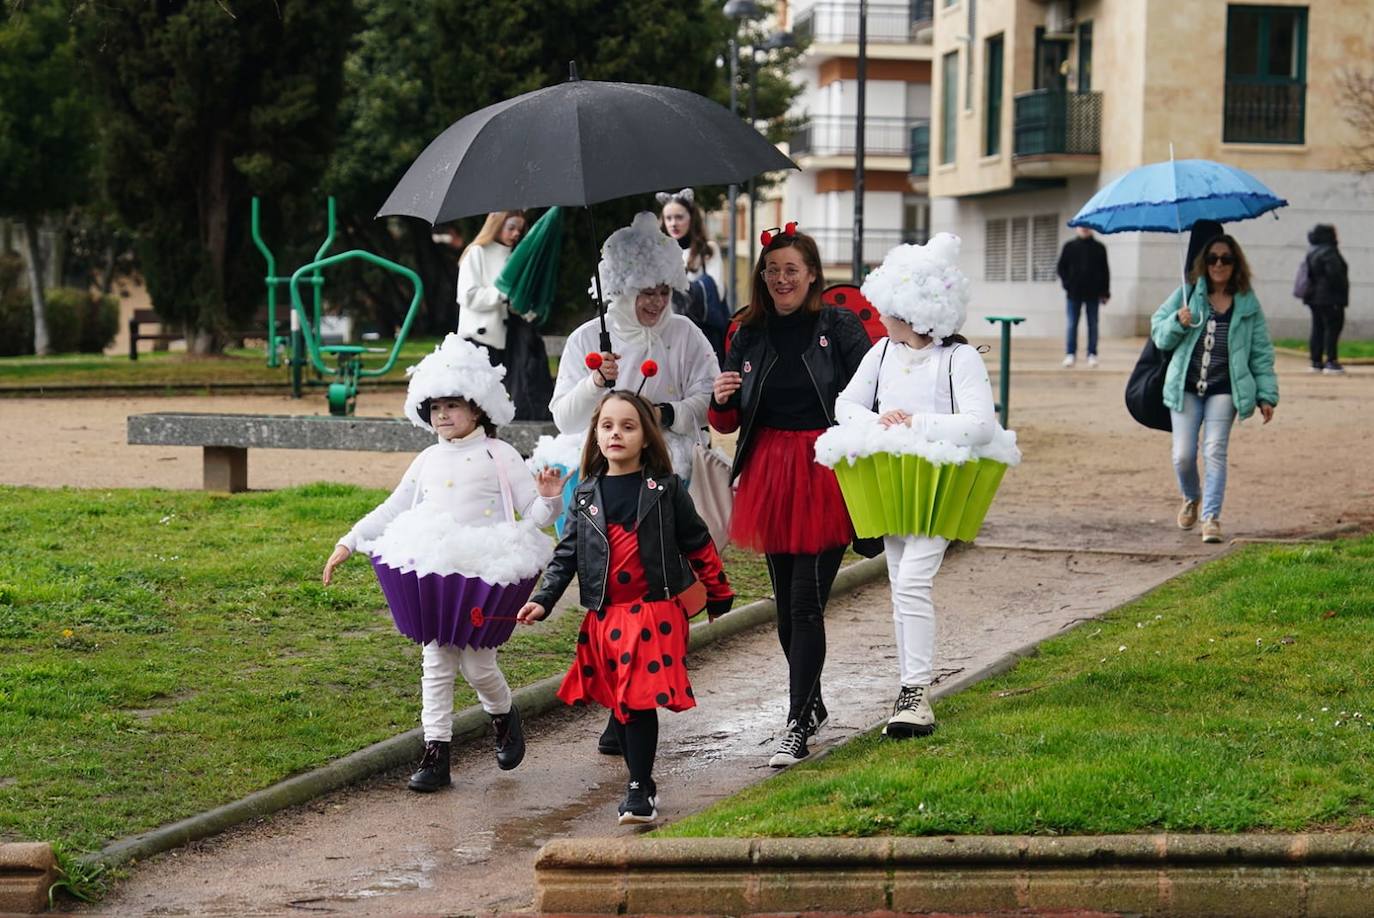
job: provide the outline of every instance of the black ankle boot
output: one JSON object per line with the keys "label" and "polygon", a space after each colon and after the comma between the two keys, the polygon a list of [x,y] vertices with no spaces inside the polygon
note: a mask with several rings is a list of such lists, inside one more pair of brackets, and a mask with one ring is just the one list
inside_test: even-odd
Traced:
{"label": "black ankle boot", "polygon": [[518,709],[513,702],[510,711],[504,715],[491,715],[496,735],[496,757],[499,768],[503,770],[515,769],[524,759],[526,748],[521,719]]}
{"label": "black ankle boot", "polygon": [[409,779],[408,786],[410,790],[422,793],[428,793],[436,791],[451,784],[450,767],[450,742],[442,741],[427,741],[422,758],[416,770]]}
{"label": "black ankle boot", "polygon": [[598,740],[597,747],[599,753],[604,755],[617,756],[622,755],[622,748],[616,728],[615,717],[611,715],[606,726]]}

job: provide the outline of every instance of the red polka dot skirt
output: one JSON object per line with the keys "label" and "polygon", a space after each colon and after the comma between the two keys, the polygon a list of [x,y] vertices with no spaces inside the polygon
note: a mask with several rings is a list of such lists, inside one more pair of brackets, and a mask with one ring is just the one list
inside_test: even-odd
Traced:
{"label": "red polka dot skirt", "polygon": [[602,608],[588,611],[578,634],[575,658],[558,691],[558,697],[568,704],[595,702],[608,708],[619,721],[626,722],[629,711],[665,707],[676,712],[696,706],[684,661],[688,643],[688,613],[680,599],[647,600],[648,582],[638,557],[637,536],[620,525],[609,526],[611,546],[607,604]]}

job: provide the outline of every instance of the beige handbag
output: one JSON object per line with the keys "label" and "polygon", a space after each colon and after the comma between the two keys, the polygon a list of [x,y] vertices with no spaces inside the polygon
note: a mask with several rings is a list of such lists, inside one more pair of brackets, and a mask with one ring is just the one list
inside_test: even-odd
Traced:
{"label": "beige handbag", "polygon": [[731,461],[718,450],[695,444],[694,449],[691,477],[688,492],[698,513],[706,524],[718,551],[723,551],[729,539],[729,530],[734,498],[734,493],[731,483]]}

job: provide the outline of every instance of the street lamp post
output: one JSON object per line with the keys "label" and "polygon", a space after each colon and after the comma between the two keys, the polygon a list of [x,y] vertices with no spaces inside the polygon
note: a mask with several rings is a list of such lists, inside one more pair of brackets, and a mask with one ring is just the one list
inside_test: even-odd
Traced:
{"label": "street lamp post", "polygon": [[862,283],[863,255],[862,249],[863,237],[865,171],[865,118],[866,96],[866,38],[867,0],[859,0],[858,21],[858,40],[856,72],[857,91],[856,98],[856,108],[854,194],[854,214],[852,244],[852,264],[853,284]]}
{"label": "street lamp post", "polygon": [[[757,238],[756,219],[756,178],[751,176],[748,182],[749,212],[748,249],[749,253],[748,264],[752,266],[755,262],[754,246]],[[750,48],[749,114],[751,126],[757,128],[756,103],[758,70],[757,59],[757,49]],[[763,42],[762,48],[765,52],[795,47],[795,37],[789,31],[775,31]]]}
{"label": "street lamp post", "polygon": [[[727,0],[723,9],[724,14],[735,22],[735,29],[729,41],[730,67],[730,109],[732,114],[737,113],[738,95],[737,91],[738,73],[739,31],[744,23],[759,18],[760,10],[752,0]],[[737,208],[738,186],[732,183],[728,188],[728,211],[729,228],[727,247],[728,274],[727,281],[728,299],[732,309],[737,305]]]}

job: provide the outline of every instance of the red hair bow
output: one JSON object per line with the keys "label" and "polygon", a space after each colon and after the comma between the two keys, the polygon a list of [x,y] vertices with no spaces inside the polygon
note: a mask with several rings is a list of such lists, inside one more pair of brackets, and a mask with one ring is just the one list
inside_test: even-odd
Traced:
{"label": "red hair bow", "polygon": [[786,237],[791,237],[797,235],[798,225],[796,221],[789,221],[782,228],[776,227],[764,230],[760,234],[760,241],[762,246],[767,247],[775,238]]}

